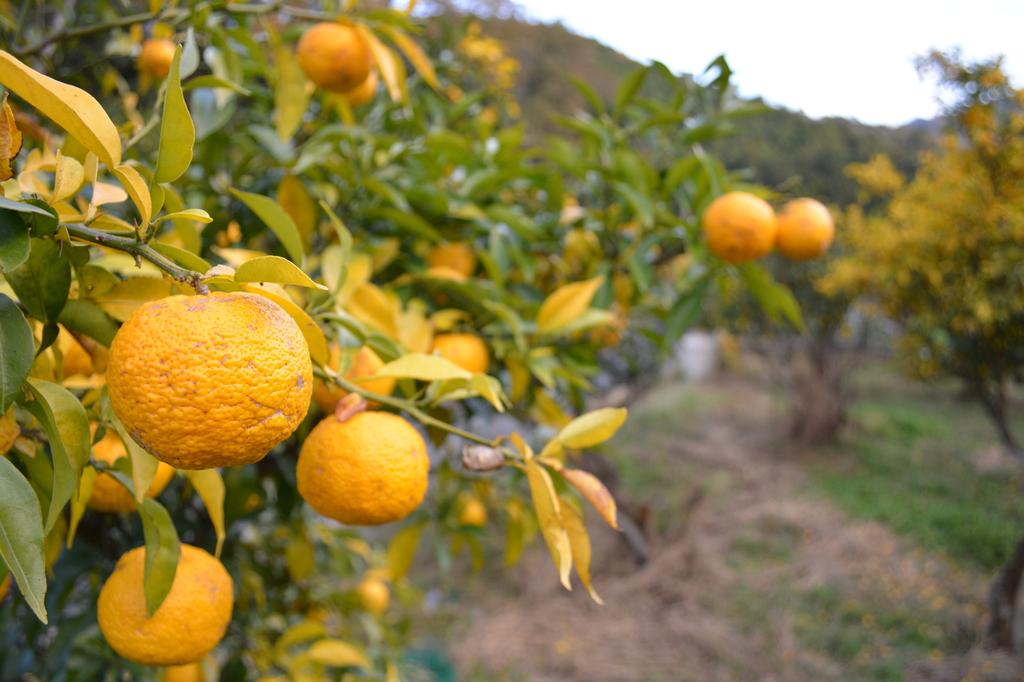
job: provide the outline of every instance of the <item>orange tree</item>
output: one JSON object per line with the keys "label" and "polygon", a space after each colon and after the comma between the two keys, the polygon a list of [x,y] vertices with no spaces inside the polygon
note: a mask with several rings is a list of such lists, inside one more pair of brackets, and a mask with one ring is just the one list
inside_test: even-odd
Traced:
{"label": "orange tree", "polygon": [[[827,293],[860,294],[902,325],[902,356],[911,372],[923,377],[949,376],[961,379],[986,410],[1009,452],[1019,455],[1023,452],[1008,420],[1011,402],[1008,387],[1024,378],[1024,108],[1024,93],[1009,83],[998,60],[967,65],[955,54],[934,53],[921,62],[921,68],[936,74],[951,100],[949,118],[952,127],[940,152],[926,155],[914,180],[905,183],[884,158],[852,169],[875,205],[848,215],[846,235],[850,253],[834,262],[819,287]],[[992,590],[992,635],[997,644],[1009,646],[1020,640],[1014,633],[1017,595],[1024,570],[1024,541],[1016,549]]]}
{"label": "orange tree", "polygon": [[[479,35],[428,45],[406,11],[375,8],[338,12],[285,3],[172,3],[131,13],[97,1],[66,15],[55,9],[5,17],[9,51],[0,51],[0,82],[7,91],[0,112],[0,450],[0,555],[18,590],[0,612],[4,678],[73,672],[80,678],[214,676],[224,679],[320,679],[326,670],[353,669],[368,679],[396,679],[419,595],[409,574],[418,548],[429,537],[442,568],[463,547],[478,565],[494,518],[500,518],[510,563],[539,531],[567,589],[572,569],[595,600],[582,501],[615,527],[615,503],[597,478],[573,466],[573,454],[609,439],[627,417],[623,408],[586,409],[601,350],[637,319],[667,347],[698,317],[712,283],[740,277],[771,313],[800,319],[791,297],[752,261],[773,247],[777,226],[772,207],[742,189],[700,145],[728,123],[728,66],[719,59],[709,87],[679,81],[660,64],[634,72],[610,105],[580,85],[594,109],[563,122],[570,131],[539,148],[526,148],[508,87],[510,63]],[[664,78],[672,94],[665,102],[639,96],[645,78]],[[503,411],[521,426],[501,434],[474,432]],[[366,527],[401,521],[390,533]]]}

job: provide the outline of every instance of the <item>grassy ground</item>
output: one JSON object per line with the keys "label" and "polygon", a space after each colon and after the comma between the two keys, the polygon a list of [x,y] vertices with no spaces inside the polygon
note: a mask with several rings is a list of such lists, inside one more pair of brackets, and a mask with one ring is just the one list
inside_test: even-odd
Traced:
{"label": "grassy ground", "polygon": [[[1024,528],[1024,508],[1019,504],[1024,468],[1002,456],[983,413],[950,385],[927,387],[905,381],[886,365],[860,367],[851,421],[838,444],[811,452],[791,452],[781,435],[786,414],[785,392],[753,375],[696,386],[670,384],[657,388],[632,411],[628,424],[605,453],[617,464],[620,497],[649,511],[655,563],[633,576],[615,544],[595,548],[596,561],[618,551],[620,562],[594,570],[608,605],[599,610],[546,587],[551,581],[549,560],[538,552],[534,575],[525,572],[514,595],[483,610],[502,614],[483,618],[501,644],[468,648],[461,656],[468,679],[735,680],[771,678],[790,680],[960,680],[977,671],[973,648],[984,619],[983,597],[988,581]],[[995,676],[983,660],[977,679],[1017,679],[1018,670]],[[704,497],[694,517],[680,513],[699,489]],[[578,632],[548,650],[547,641],[567,630]],[[626,665],[627,673],[612,673],[602,657]],[[1024,413],[1014,426],[1024,432]],[[578,658],[574,651],[594,645]],[[620,652],[610,642],[625,641]]]}

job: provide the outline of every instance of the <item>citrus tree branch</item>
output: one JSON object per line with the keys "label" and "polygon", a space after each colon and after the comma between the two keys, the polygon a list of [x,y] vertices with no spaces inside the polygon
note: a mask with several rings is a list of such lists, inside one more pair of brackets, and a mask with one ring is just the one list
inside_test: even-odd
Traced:
{"label": "citrus tree branch", "polygon": [[140,13],[116,18],[108,21],[92,25],[61,29],[49,35],[30,45],[11,50],[14,55],[21,58],[35,54],[51,44],[84,37],[116,28],[133,24],[146,22],[156,19],[167,19],[182,12],[178,10],[160,10],[162,11]]}
{"label": "citrus tree branch", "polygon": [[505,448],[497,447],[494,440],[488,439],[445,422],[430,415],[411,404],[405,400],[372,392],[326,368],[314,367],[314,373],[317,377],[334,384],[348,392],[358,394],[367,400],[386,405],[405,412],[415,419],[423,424],[435,427],[471,442],[497,449],[508,459],[519,460],[513,453]]}
{"label": "citrus tree branch", "polygon": [[177,282],[188,284],[202,294],[208,293],[206,285],[202,283],[203,274],[180,266],[158,252],[148,245],[133,237],[98,230],[79,224],[65,224],[63,226],[71,237],[83,241],[128,253],[135,257],[146,260],[164,272]]}

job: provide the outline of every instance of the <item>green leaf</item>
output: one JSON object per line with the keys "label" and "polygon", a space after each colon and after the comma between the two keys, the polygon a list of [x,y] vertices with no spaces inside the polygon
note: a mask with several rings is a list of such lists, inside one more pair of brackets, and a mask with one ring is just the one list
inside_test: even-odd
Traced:
{"label": "green leaf", "polygon": [[182,54],[180,45],[176,51],[166,84],[166,89],[160,129],[160,140],[154,182],[160,183],[173,182],[183,175],[191,163],[195,138],[195,127],[188,110],[181,85],[180,65]]}
{"label": "green leaf", "polygon": [[0,210],[17,212],[34,236],[46,236],[55,232],[59,224],[59,220],[56,211],[40,200],[32,199],[25,201],[15,201],[0,197]]}
{"label": "green leaf", "polygon": [[203,75],[190,79],[183,87],[184,91],[188,91],[201,88],[217,88],[230,90],[240,95],[247,96],[251,94],[249,90],[242,86],[229,80],[213,75]]}
{"label": "green leaf", "polygon": [[53,480],[50,503],[44,527],[45,533],[49,531],[76,490],[81,473],[89,460],[91,443],[88,419],[84,408],[75,396],[62,386],[41,379],[29,378],[26,383],[33,399],[23,402],[23,406],[39,420],[47,436],[53,459]]}
{"label": "green leaf", "polygon": [[159,462],[156,458],[135,442],[116,415],[111,414],[111,422],[122,441],[128,453],[131,465],[132,488],[136,502],[140,503],[144,498],[157,472]]}
{"label": "green leaf", "polygon": [[392,581],[399,581],[406,576],[413,563],[422,533],[426,524],[421,522],[409,525],[403,528],[394,535],[387,548],[387,559]]}
{"label": "green leaf", "polygon": [[224,510],[225,486],[220,472],[216,469],[208,469],[204,470],[188,470],[183,472],[196,491],[206,508],[215,530],[217,541],[215,555],[219,559],[226,535]]}
{"label": "green leaf", "polygon": [[298,582],[310,577],[314,567],[314,546],[305,533],[293,532],[285,548],[285,554],[286,564],[291,582]]}
{"label": "green leaf", "polygon": [[327,287],[315,282],[304,272],[289,260],[278,256],[266,256],[255,258],[244,263],[236,270],[234,280],[241,282],[267,282],[327,290]]}
{"label": "green leaf", "polygon": [[745,263],[739,267],[740,275],[748,289],[772,320],[777,321],[781,316],[791,323],[796,329],[803,331],[804,325],[799,304],[788,287],[775,281],[766,268],[754,263]]}
{"label": "green leaf", "polygon": [[414,235],[422,237],[433,242],[441,241],[442,237],[426,220],[411,212],[388,207],[378,207],[370,209],[366,212],[369,217],[380,219],[390,222]]}
{"label": "green leaf", "polygon": [[72,331],[86,335],[109,348],[118,330],[117,326],[109,316],[94,302],[80,299],[72,299],[67,301],[57,321]]}
{"label": "green leaf", "polygon": [[150,245],[158,252],[180,265],[197,272],[204,273],[212,267],[211,264],[204,259],[190,251],[162,242],[151,242]]}
{"label": "green leaf", "polygon": [[711,280],[710,274],[704,274],[690,289],[679,296],[668,313],[662,343],[662,347],[667,349],[673,345],[698,318],[703,309],[704,300],[710,288]]}
{"label": "green leaf", "polygon": [[301,235],[294,221],[277,202],[268,197],[231,188],[230,193],[241,201],[266,224],[279,239],[293,261],[301,267],[304,263],[304,252]]}
{"label": "green leaf", "polygon": [[588,102],[595,113],[599,116],[605,113],[605,106],[603,101],[594,89],[587,83],[581,79],[570,75],[569,78],[574,87],[581,93]]}
{"label": "green leaf", "polygon": [[85,91],[58,81],[30,68],[5,50],[0,50],[0,83],[16,94],[37,110],[66,131],[111,168],[119,164],[122,150],[120,136],[116,127],[98,101]]}
{"label": "green leaf", "polygon": [[45,604],[46,584],[43,547],[44,535],[39,502],[30,484],[9,459],[0,457],[0,556],[13,575],[24,598],[39,620],[44,623],[48,622]]}
{"label": "green leaf", "polygon": [[617,92],[614,112],[616,117],[620,117],[625,108],[634,98],[642,86],[648,73],[648,68],[644,67],[639,67],[631,73],[624,79]]}
{"label": "green leaf", "polygon": [[29,257],[27,261],[20,266],[6,273],[7,280],[18,297],[19,301],[35,319],[48,323],[56,321],[67,300],[71,281],[71,268],[66,258],[61,255],[58,243],[51,240],[32,239]]}
{"label": "green leaf", "polygon": [[30,241],[28,227],[18,214],[12,211],[0,210],[0,273],[15,269],[29,259]]}
{"label": "green leaf", "polygon": [[31,328],[18,307],[8,296],[0,294],[0,414],[5,414],[18,395],[28,375],[34,360],[35,346]]}
{"label": "green leaf", "polygon": [[173,584],[180,553],[180,545],[177,533],[170,516],[166,509],[152,498],[145,497],[138,509],[142,520],[145,543],[144,589],[148,617],[152,617],[169,593]]}

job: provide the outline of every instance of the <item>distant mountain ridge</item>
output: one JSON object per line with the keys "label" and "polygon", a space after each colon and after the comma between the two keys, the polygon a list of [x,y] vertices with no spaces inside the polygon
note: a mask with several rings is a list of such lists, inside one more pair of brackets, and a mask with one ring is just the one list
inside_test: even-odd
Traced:
{"label": "distant mountain ridge", "polygon": [[[898,169],[912,176],[922,151],[934,147],[943,123],[941,119],[917,120],[900,127],[873,126],[843,118],[811,119],[802,113],[774,107],[766,114],[743,118],[737,135],[713,143],[712,148],[731,169],[748,169],[753,180],[787,193],[809,194],[833,203],[846,204],[856,199],[856,186],[842,171],[848,163],[865,161],[878,152],[888,154]],[[485,33],[500,40],[521,65],[517,91],[531,138],[537,140],[557,129],[553,116],[570,115],[586,104],[571,82],[569,75],[585,81],[606,101],[611,101],[622,78],[638,66],[636,62],[596,40],[575,34],[559,23],[541,24],[506,18],[481,20]]]}

